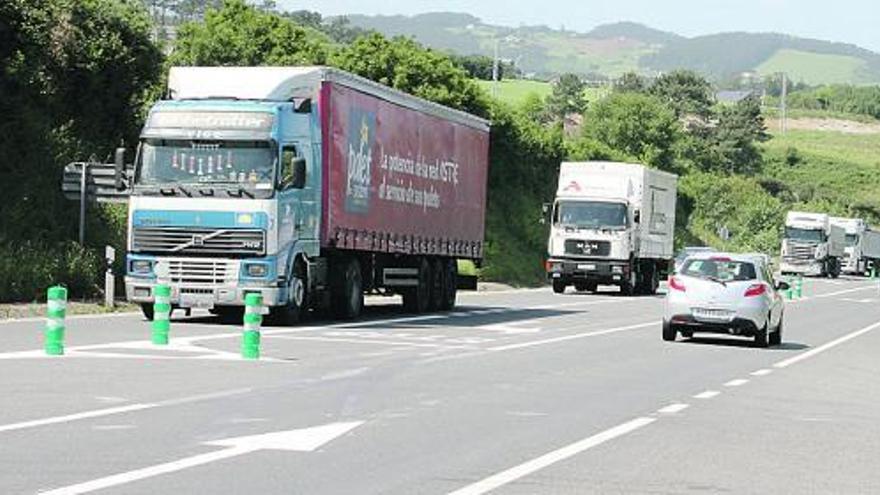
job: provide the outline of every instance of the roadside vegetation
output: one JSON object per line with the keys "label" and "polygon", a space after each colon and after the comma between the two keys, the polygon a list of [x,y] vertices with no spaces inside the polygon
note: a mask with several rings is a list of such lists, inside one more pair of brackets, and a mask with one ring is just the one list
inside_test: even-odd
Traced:
{"label": "roadside vegetation", "polygon": [[[160,96],[169,65],[265,65],[324,64],[336,66],[406,92],[492,120],[485,263],[479,270],[484,279],[520,285],[542,284],[547,228],[541,224],[541,204],[553,199],[558,165],[562,160],[613,159],[639,162],[681,174],[677,243],[707,243],[726,248],[776,252],[784,211],[795,206],[864,215],[869,221],[880,221],[880,205],[873,192],[880,183],[880,146],[875,136],[835,136],[793,130],[783,138],[769,134],[755,97],[734,105],[715,105],[713,85],[694,72],[672,71],[652,82],[628,73],[611,89],[589,89],[576,75],[562,75],[550,86],[502,82],[512,89],[497,100],[473,78],[478,71],[485,78],[485,60],[453,57],[402,37],[390,37],[302,12],[279,15],[268,5],[254,7],[241,0],[205,2],[193,14],[178,14],[174,47],[155,41],[155,25],[143,7],[125,0],[14,0],[0,4],[0,89],[0,181],[8,198],[0,206],[0,301],[32,301],[41,297],[48,284],[65,283],[76,297],[97,296],[104,269],[101,253],[106,243],[124,252],[126,210],[118,207],[90,206],[85,247],[75,243],[78,210],[60,194],[61,170],[66,163],[94,156],[102,160],[122,141],[132,152],[147,108]],[[874,116],[872,102],[880,101],[876,93],[834,91],[820,109]],[[723,226],[731,235],[725,240],[717,235]],[[816,100],[804,95],[804,110]]]}

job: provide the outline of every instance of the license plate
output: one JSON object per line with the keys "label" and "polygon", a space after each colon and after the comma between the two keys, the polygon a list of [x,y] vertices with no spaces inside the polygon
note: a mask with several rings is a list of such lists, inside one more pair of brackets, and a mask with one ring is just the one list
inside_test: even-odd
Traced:
{"label": "license plate", "polygon": [[579,270],[594,270],[596,269],[596,265],[594,264],[579,264],[578,267]]}
{"label": "license plate", "polygon": [[183,308],[210,309],[214,309],[214,299],[213,295],[207,294],[204,295],[200,294],[181,294],[180,299],[180,306]]}
{"label": "license plate", "polygon": [[728,322],[732,320],[734,316],[734,312],[727,310],[714,309],[696,308],[692,308],[692,315],[698,320],[718,322]]}

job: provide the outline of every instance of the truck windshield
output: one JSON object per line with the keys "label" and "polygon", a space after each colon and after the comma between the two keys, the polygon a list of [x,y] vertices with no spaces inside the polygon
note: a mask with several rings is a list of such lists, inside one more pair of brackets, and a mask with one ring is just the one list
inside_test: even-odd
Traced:
{"label": "truck windshield", "polygon": [[790,227],[785,227],[785,238],[798,241],[813,242],[823,242],[826,240],[826,236],[822,230],[814,229],[805,229]]}
{"label": "truck windshield", "polygon": [[616,203],[585,201],[559,202],[554,220],[558,224],[583,228],[610,229],[624,229],[627,225],[627,208],[626,204]]}
{"label": "truck windshield", "polygon": [[143,143],[137,183],[141,185],[196,184],[233,184],[239,186],[253,186],[259,189],[267,189],[273,187],[276,162],[275,147],[268,142],[262,141],[212,141],[190,140],[147,139]]}
{"label": "truck windshield", "polygon": [[850,247],[858,244],[858,235],[856,234],[848,234],[845,236],[846,246]]}

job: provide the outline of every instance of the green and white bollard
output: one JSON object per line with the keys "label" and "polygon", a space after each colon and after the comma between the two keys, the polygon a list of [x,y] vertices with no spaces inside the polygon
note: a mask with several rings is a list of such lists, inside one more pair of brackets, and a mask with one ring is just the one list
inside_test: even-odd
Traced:
{"label": "green and white bollard", "polygon": [[154,303],[153,305],[154,315],[151,327],[152,331],[151,340],[154,345],[167,345],[169,342],[171,305],[171,286],[164,284],[159,284],[154,287]]}
{"label": "green and white bollard", "polygon": [[798,275],[797,280],[796,278],[795,291],[796,297],[799,299],[803,297],[803,277],[802,275]]}
{"label": "green and white bollard", "polygon": [[46,323],[44,349],[46,354],[55,356],[64,354],[64,345],[65,323],[67,299],[67,289],[60,286],[53,286],[47,290],[47,319]]}
{"label": "green and white bollard", "polygon": [[246,294],[245,300],[244,327],[241,350],[242,358],[255,360],[260,358],[260,346],[261,340],[260,331],[262,322],[263,304],[263,299],[261,294],[257,293]]}
{"label": "green and white bollard", "polygon": [[788,276],[784,279],[788,287],[784,292],[784,296],[786,300],[792,300],[793,296],[793,281]]}

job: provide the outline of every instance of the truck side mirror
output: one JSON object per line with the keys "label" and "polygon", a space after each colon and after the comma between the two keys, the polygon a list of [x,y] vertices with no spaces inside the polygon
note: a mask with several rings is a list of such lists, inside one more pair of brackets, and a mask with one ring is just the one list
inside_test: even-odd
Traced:
{"label": "truck side mirror", "polygon": [[550,211],[552,204],[550,203],[543,203],[542,206],[542,215],[540,219],[539,218],[539,222],[541,225],[545,225],[548,223],[548,219]]}
{"label": "truck side mirror", "polygon": [[117,191],[123,191],[127,188],[124,182],[125,170],[125,148],[116,148],[114,163],[114,175],[115,187]]}
{"label": "truck side mirror", "polygon": [[297,189],[301,189],[305,187],[306,183],[306,160],[300,156],[293,159],[292,168],[293,175],[292,176],[290,182],[291,187]]}

